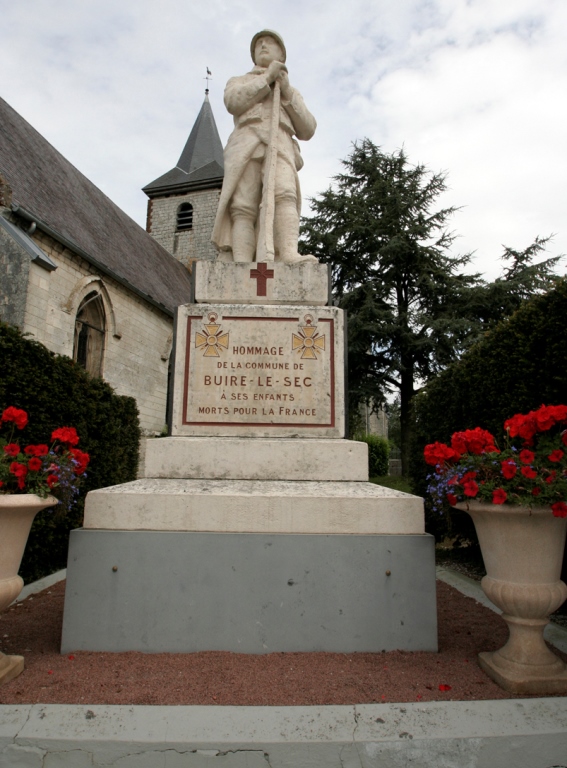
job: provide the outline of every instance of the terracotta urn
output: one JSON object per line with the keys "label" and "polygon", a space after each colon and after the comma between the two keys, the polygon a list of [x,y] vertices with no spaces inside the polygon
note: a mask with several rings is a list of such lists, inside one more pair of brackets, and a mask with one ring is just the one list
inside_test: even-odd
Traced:
{"label": "terracotta urn", "polygon": [[567,528],[567,518],[554,517],[549,507],[527,507],[516,505],[496,505],[487,502],[471,501],[458,504],[457,508],[469,512],[475,525],[487,573],[480,584],[490,600],[503,611],[502,616],[509,626],[508,642],[498,651],[479,653],[479,662],[482,669],[505,690],[516,693],[545,695],[567,693],[567,665],[550,651],[543,638],[543,632],[550,615],[567,599],[567,587],[560,579],[561,568]]}
{"label": "terracotta urn", "polygon": [[[10,605],[20,592],[24,583],[18,572],[33,520],[36,514],[43,509],[58,503],[54,497],[42,498],[33,494],[0,494],[0,612]],[[13,679],[23,671],[24,661],[23,656],[7,655],[0,652],[0,685]]]}

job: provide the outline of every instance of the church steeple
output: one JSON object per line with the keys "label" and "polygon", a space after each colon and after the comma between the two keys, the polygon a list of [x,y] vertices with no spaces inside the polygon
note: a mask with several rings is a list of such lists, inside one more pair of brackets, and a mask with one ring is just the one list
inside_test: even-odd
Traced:
{"label": "church steeple", "polygon": [[179,159],[175,167],[144,187],[143,191],[151,198],[165,193],[176,194],[194,189],[213,188],[222,184],[224,174],[223,149],[207,94],[204,101],[199,114]]}
{"label": "church steeple", "polygon": [[216,258],[216,252],[210,240],[224,174],[223,149],[210,104],[207,91],[200,111],[176,166],[143,188],[149,198],[148,205],[147,230],[159,243],[183,263],[189,266],[193,260]]}

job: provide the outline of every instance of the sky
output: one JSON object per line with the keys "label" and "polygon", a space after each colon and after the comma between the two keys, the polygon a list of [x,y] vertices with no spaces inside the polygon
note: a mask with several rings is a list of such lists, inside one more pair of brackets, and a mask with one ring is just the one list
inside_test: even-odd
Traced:
{"label": "sky", "polygon": [[[276,29],[285,40],[290,83],[300,91],[319,124],[314,138],[301,144],[305,165],[300,174],[304,214],[309,215],[309,199],[328,188],[356,141],[367,137],[388,153],[403,147],[411,164],[424,164],[432,173],[446,172],[448,188],[438,206],[458,206],[449,227],[457,236],[452,249],[455,255],[473,253],[471,269],[492,280],[502,272],[502,245],[522,250],[538,236],[554,235],[546,255],[567,254],[566,186],[567,182],[567,2],[563,0],[299,0],[153,0],[0,0],[0,95],[96,185],[143,227],[148,200],[140,188],[175,166],[204,99],[206,67],[211,70],[210,100],[223,145],[232,131],[232,119],[222,104],[225,81],[252,68],[249,47],[252,35],[264,28]],[[567,272],[567,258],[559,270]]]}

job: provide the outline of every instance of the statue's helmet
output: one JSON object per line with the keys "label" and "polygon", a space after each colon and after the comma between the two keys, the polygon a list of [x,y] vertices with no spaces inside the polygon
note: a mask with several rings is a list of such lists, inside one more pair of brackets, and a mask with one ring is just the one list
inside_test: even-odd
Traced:
{"label": "statue's helmet", "polygon": [[286,58],[286,50],[285,45],[282,38],[276,31],[265,29],[257,33],[256,33],[252,39],[250,46],[250,50],[252,59],[255,64],[255,47],[257,42],[260,37],[266,36],[270,36],[277,42],[281,49],[283,54],[283,61],[285,64]]}

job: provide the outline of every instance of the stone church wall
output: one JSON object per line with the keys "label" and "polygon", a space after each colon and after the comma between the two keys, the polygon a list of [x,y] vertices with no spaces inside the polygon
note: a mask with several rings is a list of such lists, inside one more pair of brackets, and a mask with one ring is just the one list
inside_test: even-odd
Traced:
{"label": "stone church wall", "polygon": [[21,327],[24,320],[27,290],[28,277],[30,265],[30,256],[0,227],[0,320]]}
{"label": "stone church wall", "polygon": [[102,376],[119,394],[133,396],[137,401],[142,429],[145,434],[159,434],[165,423],[168,363],[172,339],[172,318],[153,307],[109,277],[98,273],[89,263],[72,253],[45,234],[37,232],[34,238],[38,244],[59,266],[54,272],[48,272],[34,263],[30,264],[29,286],[25,311],[23,329],[52,351],[73,357],[75,318],[80,303],[87,294],[94,290],[100,293],[104,304],[106,319],[105,345]]}
{"label": "stone church wall", "polygon": [[[194,191],[180,195],[173,195],[150,199],[148,203],[148,215],[147,230],[160,244],[183,264],[188,265],[195,259],[215,259],[217,254],[216,250],[210,241],[220,195],[220,189]],[[186,202],[193,206],[193,229],[179,232],[176,231],[177,213],[180,205]]]}

